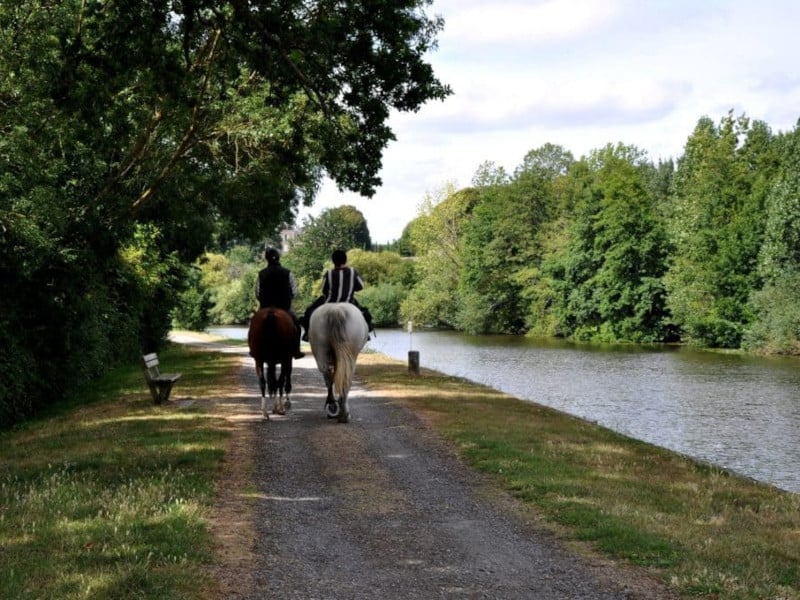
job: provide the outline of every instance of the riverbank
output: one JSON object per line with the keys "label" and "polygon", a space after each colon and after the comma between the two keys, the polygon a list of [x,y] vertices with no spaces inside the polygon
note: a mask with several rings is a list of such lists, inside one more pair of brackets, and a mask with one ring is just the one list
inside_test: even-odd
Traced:
{"label": "riverbank", "polygon": [[[800,493],[800,436],[800,406],[797,391],[800,387],[800,364],[796,358],[754,357],[738,353],[705,351],[686,347],[580,344],[559,340],[535,340],[516,336],[468,335],[455,332],[418,331],[411,335],[404,331],[383,329],[367,344],[367,351],[373,350],[404,362],[411,347],[418,352],[420,365],[444,374],[465,378],[519,398],[550,407],[600,425],[617,432],[720,467],[791,492]],[[228,336],[244,339],[246,328],[224,328]]]}
{"label": "riverbank", "polygon": [[390,361],[379,355],[369,355],[359,364],[358,373],[372,392],[390,396],[419,415],[446,438],[470,466],[488,475],[500,488],[511,493],[535,518],[544,518],[564,538],[612,558],[651,569],[678,592],[689,597],[724,598],[800,598],[800,497],[624,436],[552,409],[525,402],[500,392],[423,369],[421,377],[410,377],[400,361]]}
{"label": "riverbank", "polygon": [[[138,365],[97,385],[91,404],[0,436],[0,596],[9,597],[118,598],[152,594],[165,598],[213,598],[217,590],[207,574],[221,563],[246,565],[236,575],[242,583],[254,558],[247,556],[247,536],[259,496],[252,469],[253,450],[239,434],[241,424],[260,419],[251,393],[235,381],[242,362],[236,355],[175,348],[161,355],[165,366],[185,373],[170,404],[155,408],[149,400]],[[410,376],[405,364],[370,352],[360,357],[356,375],[366,388],[365,406],[376,399],[409,409],[443,437],[465,462],[484,473],[493,486],[484,491],[507,510],[548,529],[576,550],[610,566],[657,578],[689,598],[800,598],[800,497],[707,467],[568,416],[465,381],[423,369],[419,377]],[[231,517],[220,519],[220,496],[209,495],[215,486],[237,504]],[[349,435],[349,427],[324,429]],[[209,349],[220,349],[207,339]],[[224,553],[237,552],[230,561]]]}

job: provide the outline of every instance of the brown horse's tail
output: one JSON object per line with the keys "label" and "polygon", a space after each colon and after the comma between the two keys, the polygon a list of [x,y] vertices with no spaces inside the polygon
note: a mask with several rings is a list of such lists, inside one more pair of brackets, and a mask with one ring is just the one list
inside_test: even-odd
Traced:
{"label": "brown horse's tail", "polygon": [[275,312],[271,309],[262,309],[255,313],[251,319],[248,335],[248,343],[251,356],[257,359],[265,360],[266,340],[274,339],[278,332],[278,324]]}

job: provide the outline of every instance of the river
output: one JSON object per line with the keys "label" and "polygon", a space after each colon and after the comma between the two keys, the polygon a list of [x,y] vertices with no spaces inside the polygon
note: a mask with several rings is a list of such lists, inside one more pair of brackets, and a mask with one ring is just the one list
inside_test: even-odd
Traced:
{"label": "river", "polygon": [[[410,350],[419,351],[420,366],[481,383],[519,398],[545,405],[596,423],[623,434],[699,459],[791,492],[800,493],[800,360],[793,358],[768,358],[697,350],[680,347],[654,347],[575,344],[553,340],[533,340],[518,336],[471,336],[453,332],[379,330],[366,348],[406,361]],[[247,332],[240,328],[216,328],[212,332],[230,337],[245,338]]]}

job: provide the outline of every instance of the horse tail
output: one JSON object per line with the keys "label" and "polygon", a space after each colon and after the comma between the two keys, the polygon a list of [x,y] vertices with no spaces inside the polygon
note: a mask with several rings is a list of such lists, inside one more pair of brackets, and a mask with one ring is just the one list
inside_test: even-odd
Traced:
{"label": "horse tail", "polygon": [[352,382],[352,378],[356,357],[353,352],[351,345],[348,343],[342,343],[337,349],[335,358],[336,364],[334,379],[334,388],[338,397],[344,397],[349,391]]}
{"label": "horse tail", "polygon": [[343,313],[336,313],[334,318],[330,320],[328,324],[329,328],[330,346],[335,364],[333,384],[337,397],[344,397],[349,391],[352,381],[352,377],[357,356],[347,335],[347,320]]}
{"label": "horse tail", "polygon": [[265,319],[263,333],[266,335],[274,334],[277,329],[277,325],[276,316],[274,310],[268,310]]}

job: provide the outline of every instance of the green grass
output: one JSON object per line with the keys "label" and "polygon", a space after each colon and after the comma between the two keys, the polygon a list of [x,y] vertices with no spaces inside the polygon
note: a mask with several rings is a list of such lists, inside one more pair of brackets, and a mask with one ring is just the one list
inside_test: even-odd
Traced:
{"label": "green grass", "polygon": [[695,598],[756,599],[800,599],[800,495],[779,491],[599,427],[551,409],[520,400],[465,381],[424,370],[419,377],[410,376],[404,364],[376,355],[363,355],[357,372],[370,388],[403,401],[441,432],[471,466],[490,475],[497,485],[514,494],[533,514],[544,518],[565,539],[616,559],[648,569],[683,596]]}
{"label": "green grass", "polygon": [[[46,417],[0,434],[0,597],[17,599],[128,598],[203,598],[214,588],[203,567],[213,560],[205,519],[214,493],[214,481],[223,457],[226,434],[218,421],[198,410],[178,410],[173,403],[154,407],[138,364],[116,370],[82,393],[80,399],[68,398]],[[159,354],[165,370],[184,373],[172,395],[202,395],[229,378],[233,363],[228,356],[171,349]]]}
{"label": "green grass", "polygon": [[[371,388],[411,407],[445,436],[469,463],[519,499],[539,523],[543,518],[566,542],[649,570],[686,598],[765,599],[800,599],[800,496],[749,481],[554,411],[457,379],[424,370],[419,377],[410,376],[405,365],[375,353],[361,355],[357,373]],[[114,372],[39,420],[0,434],[0,598],[33,599],[215,598],[215,584],[208,573],[214,556],[207,521],[228,435],[222,421],[198,408],[177,408],[174,402],[154,407],[138,364]],[[236,356],[172,348],[159,354],[164,370],[184,373],[173,392],[173,399],[211,397],[226,393],[238,368]]]}

